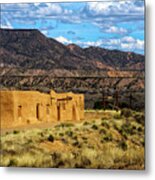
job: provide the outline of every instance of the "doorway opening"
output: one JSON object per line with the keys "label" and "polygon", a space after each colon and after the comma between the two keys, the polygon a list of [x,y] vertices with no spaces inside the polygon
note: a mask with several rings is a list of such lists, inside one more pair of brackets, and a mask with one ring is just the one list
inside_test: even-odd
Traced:
{"label": "doorway opening", "polygon": [[40,113],[39,112],[40,106],[39,102],[36,106],[36,117],[39,121],[40,118]]}
{"label": "doorway opening", "polygon": [[60,114],[60,105],[58,105],[57,108],[57,114],[58,120],[59,122],[61,117]]}

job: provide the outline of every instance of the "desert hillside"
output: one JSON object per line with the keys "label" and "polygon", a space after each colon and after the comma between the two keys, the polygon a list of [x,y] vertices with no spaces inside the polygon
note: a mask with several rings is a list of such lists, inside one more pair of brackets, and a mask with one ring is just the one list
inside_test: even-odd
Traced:
{"label": "desert hillside", "polygon": [[38,73],[38,70],[43,71],[47,71],[53,69],[72,70],[76,69],[77,70],[111,70],[115,69],[120,70],[144,70],[144,56],[142,55],[136,54],[132,52],[124,52],[116,50],[110,50],[99,47],[94,47],[82,48],[74,44],[71,44],[66,46],[55,40],[56,39],[48,38],[39,31],[34,29],[27,30],[29,29],[22,30],[14,29],[16,30],[4,29],[0,29],[0,50],[1,62],[0,66],[2,67],[9,68],[22,69],[24,72],[30,69],[36,70]]}

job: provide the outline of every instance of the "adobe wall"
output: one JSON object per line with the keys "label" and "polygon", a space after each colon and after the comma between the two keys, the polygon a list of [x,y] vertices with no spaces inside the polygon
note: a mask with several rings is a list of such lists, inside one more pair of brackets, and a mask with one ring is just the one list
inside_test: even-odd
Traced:
{"label": "adobe wall", "polygon": [[37,91],[0,91],[0,97],[1,115],[0,113],[1,121],[1,127],[4,128],[14,127],[26,125],[30,124],[34,124],[47,122],[60,121],[66,121],[70,120],[77,121],[84,119],[84,96],[81,94],[74,94],[70,92],[68,93],[56,93],[52,91],[48,94],[41,93]]}
{"label": "adobe wall", "polygon": [[55,98],[57,102],[56,106],[57,106],[57,114],[59,114],[59,113],[58,111],[60,111],[60,117],[59,116],[57,117],[58,121],[65,121],[69,120],[78,121],[84,119],[84,95],[80,94],[75,94],[70,92],[68,93],[56,93],[53,91],[51,91],[51,98],[52,96],[54,100]]}
{"label": "adobe wall", "polygon": [[0,91],[0,119],[1,127],[8,128],[13,126],[15,121],[14,108],[14,93],[11,91]]}
{"label": "adobe wall", "polygon": [[[53,115],[50,102],[50,95],[41,93],[36,91],[15,91],[14,94],[14,99],[15,103],[14,110],[16,112],[15,115],[16,125],[30,124],[37,123],[44,121],[46,122],[51,120]],[[47,112],[48,110],[48,114]]]}

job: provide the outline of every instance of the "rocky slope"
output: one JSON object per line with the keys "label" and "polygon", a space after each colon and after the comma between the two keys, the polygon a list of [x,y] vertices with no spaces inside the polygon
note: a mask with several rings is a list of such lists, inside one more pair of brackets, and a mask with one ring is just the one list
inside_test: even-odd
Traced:
{"label": "rocky slope", "polygon": [[111,70],[115,69],[120,70],[144,70],[144,56],[130,52],[123,52],[116,50],[109,50],[102,48],[98,47],[94,47],[82,48],[74,44],[71,44],[66,46],[51,38],[48,38],[41,33],[37,30],[33,29],[29,30],[22,30],[14,29],[16,30],[4,29],[0,29],[0,67],[4,69],[16,69],[15,74],[22,70],[23,74],[24,73],[29,70],[34,70],[34,74],[40,72],[44,72],[43,74],[54,69],[69,70]]}

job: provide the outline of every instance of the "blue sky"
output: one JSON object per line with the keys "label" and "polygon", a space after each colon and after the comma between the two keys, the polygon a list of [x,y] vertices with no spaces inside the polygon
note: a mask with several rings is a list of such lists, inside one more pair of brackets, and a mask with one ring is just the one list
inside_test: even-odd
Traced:
{"label": "blue sky", "polygon": [[114,0],[110,1],[104,0],[103,1],[93,2],[84,2],[62,3],[37,3],[1,4],[1,28],[22,29],[38,29],[44,34],[49,37],[55,38],[57,40],[65,44],[74,43],[82,47],[95,46],[99,46],[104,48],[113,49],[117,49],[125,51],[132,51],[137,53],[144,54],[144,0],[130,0],[122,1]]}

